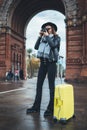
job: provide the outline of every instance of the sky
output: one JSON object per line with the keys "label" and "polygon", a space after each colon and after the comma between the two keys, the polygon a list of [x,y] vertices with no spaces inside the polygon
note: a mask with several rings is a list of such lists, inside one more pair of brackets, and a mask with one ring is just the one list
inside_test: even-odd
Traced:
{"label": "sky", "polygon": [[52,22],[56,24],[58,29],[57,32],[57,33],[61,38],[60,46],[60,50],[59,55],[63,56],[64,57],[62,61],[64,65],[65,68],[66,53],[66,32],[65,21],[64,23],[65,16],[59,12],[54,10],[45,10],[47,11],[43,11],[37,14],[29,21],[26,31],[26,40],[27,38],[26,43],[26,49],[30,49],[30,47],[33,51],[33,53],[36,53],[35,49],[34,51],[34,46],[37,39],[39,35],[40,29],[41,31],[41,27],[44,23],[48,22]]}

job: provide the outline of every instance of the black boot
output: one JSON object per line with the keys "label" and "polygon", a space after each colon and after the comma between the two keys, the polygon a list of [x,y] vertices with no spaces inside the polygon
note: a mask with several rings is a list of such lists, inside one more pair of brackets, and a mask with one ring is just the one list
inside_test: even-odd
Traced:
{"label": "black boot", "polygon": [[26,113],[28,114],[33,113],[39,113],[40,111],[40,109],[35,108],[37,107],[32,106],[32,107],[27,109]]}
{"label": "black boot", "polygon": [[44,112],[44,117],[53,116],[53,111],[52,111],[48,109]]}

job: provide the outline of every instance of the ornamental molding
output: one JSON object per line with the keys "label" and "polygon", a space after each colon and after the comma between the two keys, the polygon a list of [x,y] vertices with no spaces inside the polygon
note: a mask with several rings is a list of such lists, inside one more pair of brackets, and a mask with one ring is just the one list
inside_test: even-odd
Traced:
{"label": "ornamental molding", "polygon": [[67,58],[67,64],[77,64],[77,65],[82,63],[82,60],[79,58]]}
{"label": "ornamental molding", "polygon": [[65,7],[65,11],[66,19],[69,18],[71,19],[72,18],[76,17],[78,14],[78,9],[79,11],[78,4],[77,0],[62,0],[62,2],[63,2]]}
{"label": "ornamental molding", "polygon": [[3,0],[3,3],[0,9],[0,23],[1,21],[0,25],[1,24],[5,25],[6,24],[7,18],[8,10],[10,6],[14,0]]}
{"label": "ornamental molding", "polygon": [[15,43],[13,44],[15,45],[11,45],[11,50],[13,50],[17,52],[22,53],[23,51],[23,50],[20,46]]}
{"label": "ornamental molding", "polygon": [[16,1],[18,0],[3,0],[3,3],[1,7],[0,8],[0,25],[7,25],[7,21],[9,14],[9,10],[12,8],[16,8],[16,7],[21,0]]}
{"label": "ornamental molding", "polygon": [[5,66],[5,61],[0,61],[0,67],[5,67],[6,65]]}
{"label": "ornamental molding", "polygon": [[[87,21],[87,14],[81,17],[79,9],[77,0],[60,0],[63,2],[65,9],[66,21],[65,19],[66,26],[75,26],[80,25],[84,22]],[[13,8],[15,9],[18,4],[21,0],[3,0],[3,3],[1,7],[0,8],[0,24],[3,25],[7,25],[9,15],[9,11]]]}
{"label": "ornamental molding", "polygon": [[80,26],[86,22],[87,22],[87,14],[84,14],[83,16],[70,19],[67,19],[65,20],[66,26],[70,27],[74,26],[72,27]]}
{"label": "ornamental molding", "polygon": [[87,64],[87,57],[83,56],[85,57],[82,57],[82,64]]}
{"label": "ornamental molding", "polygon": [[69,65],[87,65],[87,57],[83,57],[83,56],[80,58],[67,58],[66,64],[67,63]]}

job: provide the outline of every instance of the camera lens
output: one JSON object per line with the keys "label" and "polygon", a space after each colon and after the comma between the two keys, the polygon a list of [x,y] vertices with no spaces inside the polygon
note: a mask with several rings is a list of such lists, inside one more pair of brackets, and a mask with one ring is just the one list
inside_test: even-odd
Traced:
{"label": "camera lens", "polygon": [[42,30],[40,31],[46,32],[47,31],[46,28],[42,28]]}

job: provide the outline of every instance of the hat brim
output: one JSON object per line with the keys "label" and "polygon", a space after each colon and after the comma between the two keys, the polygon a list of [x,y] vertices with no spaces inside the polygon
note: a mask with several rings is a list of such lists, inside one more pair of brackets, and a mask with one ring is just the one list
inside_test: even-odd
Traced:
{"label": "hat brim", "polygon": [[55,24],[51,22],[46,22],[48,23],[43,24],[41,28],[44,28],[49,25],[54,28],[55,31],[57,31],[57,26]]}

